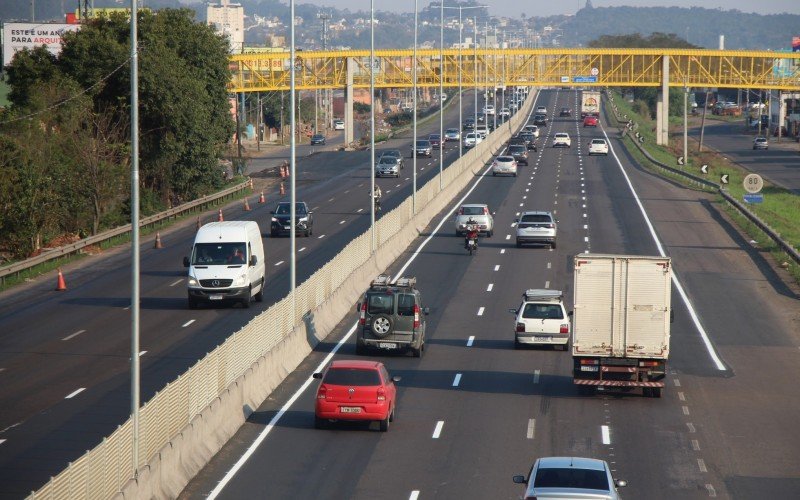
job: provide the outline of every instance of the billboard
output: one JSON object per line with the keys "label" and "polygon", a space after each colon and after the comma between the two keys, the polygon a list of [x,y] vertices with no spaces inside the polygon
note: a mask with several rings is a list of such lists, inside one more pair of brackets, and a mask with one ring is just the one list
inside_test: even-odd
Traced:
{"label": "billboard", "polygon": [[51,23],[4,23],[3,28],[3,56],[2,65],[4,66],[10,63],[15,53],[25,48],[32,49],[38,46],[45,45],[52,54],[57,55],[61,52],[63,32],[80,30],[81,25],[77,24]]}

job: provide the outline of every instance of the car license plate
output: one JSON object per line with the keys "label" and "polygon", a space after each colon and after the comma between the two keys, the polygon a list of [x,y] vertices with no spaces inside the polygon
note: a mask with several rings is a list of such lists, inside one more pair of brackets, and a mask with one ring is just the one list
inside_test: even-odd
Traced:
{"label": "car license plate", "polygon": [[340,407],[340,412],[343,413],[361,413],[361,408],[359,407]]}
{"label": "car license plate", "polygon": [[596,366],[581,366],[581,371],[590,372],[596,372],[598,371],[598,367]]}
{"label": "car license plate", "polygon": [[380,342],[378,345],[379,348],[388,349],[394,349],[397,347],[397,343]]}
{"label": "car license plate", "polygon": [[537,342],[548,342],[550,341],[550,337],[544,336],[534,336],[534,340]]}
{"label": "car license plate", "polygon": [[223,299],[223,295],[219,294],[213,294],[209,296],[209,300],[221,300]]}

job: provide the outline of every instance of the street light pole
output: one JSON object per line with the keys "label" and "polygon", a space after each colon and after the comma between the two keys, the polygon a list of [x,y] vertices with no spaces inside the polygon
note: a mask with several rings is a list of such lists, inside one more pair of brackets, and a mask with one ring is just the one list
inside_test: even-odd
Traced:
{"label": "street light pole", "polygon": [[473,15],[473,25],[474,37],[473,41],[474,49],[473,72],[474,100],[474,127],[473,131],[475,136],[475,147],[477,147],[478,135],[477,129],[478,123],[477,119],[478,111],[478,99],[477,76],[477,17]]}
{"label": "street light pole", "polygon": [[417,83],[417,54],[418,32],[418,0],[414,1],[414,40],[412,69],[413,89],[413,118],[412,167],[412,213],[416,215],[417,173],[417,152],[416,148],[417,132],[417,96],[418,92]]}
{"label": "street light pole", "polygon": [[[132,280],[131,295],[131,399],[132,443],[132,455],[134,478],[138,477],[140,433],[139,428],[140,382],[139,344],[140,322],[140,284],[139,280],[140,268],[139,226],[139,149],[138,86],[138,45],[137,26],[138,16],[136,0],[131,0],[130,47],[131,64],[130,68],[131,88],[131,263],[131,276]],[[33,20],[33,2],[31,6]]]}
{"label": "street light pole", "polygon": [[370,156],[371,186],[370,197],[372,201],[371,206],[371,248],[373,252],[376,250],[376,237],[375,220],[376,216],[374,195],[375,191],[375,117],[374,82],[375,51],[374,48],[374,0],[370,0],[370,83]]}
{"label": "street light pole", "polygon": [[443,128],[443,116],[444,112],[443,105],[443,91],[444,69],[443,39],[444,21],[443,17],[444,9],[444,0],[440,0],[440,59],[439,90],[439,102],[440,128],[439,151],[439,189],[441,190],[443,185],[443,181],[442,177],[443,167],[444,135]]}
{"label": "street light pole", "polygon": [[296,313],[296,230],[296,181],[296,147],[297,137],[294,131],[296,127],[295,107],[296,95],[296,74],[297,70],[295,57],[295,0],[290,0],[290,58],[291,62],[290,83],[290,126],[293,132],[290,141],[290,228],[290,282],[291,308],[293,323]]}

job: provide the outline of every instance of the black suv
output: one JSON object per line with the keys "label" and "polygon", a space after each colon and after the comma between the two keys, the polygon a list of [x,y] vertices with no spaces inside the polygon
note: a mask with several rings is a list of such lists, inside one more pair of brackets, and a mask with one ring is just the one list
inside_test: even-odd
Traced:
{"label": "black suv", "polygon": [[[270,235],[273,237],[283,234],[290,234],[291,222],[290,223],[291,216],[290,212],[291,208],[291,202],[280,202],[273,211],[270,212],[272,216],[270,230]],[[307,237],[313,234],[313,212],[309,210],[308,205],[304,202],[295,202],[296,222],[295,232]]]}
{"label": "black suv", "polygon": [[534,114],[533,124],[539,126],[546,127],[547,125],[547,119],[546,115],[542,114],[536,114],[535,116]]}
{"label": "black suv", "polygon": [[530,132],[523,131],[518,134],[518,137],[524,140],[526,144],[528,150],[537,151],[537,147],[535,143],[535,138],[534,134]]}
{"label": "black suv", "polygon": [[464,121],[462,126],[462,130],[465,131],[470,131],[474,130],[475,126],[475,121],[473,118],[469,118]]}
{"label": "black suv", "polygon": [[356,341],[356,353],[360,355],[365,354],[371,349],[394,351],[411,351],[414,357],[422,357],[424,348],[426,323],[424,316],[429,313],[428,308],[422,306],[420,291],[416,289],[416,278],[410,277],[399,278],[393,283],[389,275],[381,274],[371,282],[362,302],[356,306],[360,315],[359,322],[361,326]]}
{"label": "black suv", "polygon": [[512,156],[517,163],[520,164],[528,165],[528,156],[527,147],[522,143],[509,144],[507,153]]}

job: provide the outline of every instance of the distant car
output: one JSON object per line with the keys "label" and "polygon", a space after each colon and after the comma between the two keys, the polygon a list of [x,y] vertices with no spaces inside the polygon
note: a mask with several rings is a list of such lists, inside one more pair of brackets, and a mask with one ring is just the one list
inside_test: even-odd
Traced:
{"label": "distant car", "polygon": [[533,119],[533,123],[538,126],[545,127],[547,126],[547,118],[545,114],[535,114]]}
{"label": "distant car", "polygon": [[482,114],[487,115],[494,115],[495,113],[495,109],[493,105],[488,104],[483,107]]}
{"label": "distant car", "polygon": [[[270,236],[275,237],[281,234],[290,234],[291,230],[291,202],[280,202],[271,213],[271,219]],[[307,237],[313,234],[313,213],[308,207],[306,203],[301,201],[295,203],[295,234],[299,233]]]}
{"label": "distant car", "polygon": [[517,163],[513,156],[505,155],[501,156],[497,156],[492,165],[492,176],[503,175],[511,175],[515,177],[517,176]]}
{"label": "distant car", "polygon": [[537,151],[537,147],[535,142],[535,138],[533,134],[529,132],[522,130],[518,135],[519,138],[525,141],[527,149],[530,150]]}
{"label": "distant car", "polygon": [[576,457],[543,457],[536,460],[527,476],[518,475],[513,477],[514,484],[526,484],[526,489],[522,498],[528,499],[545,498],[590,498],[594,500],[620,500],[617,488],[626,487],[627,482],[623,480],[614,480],[608,463],[602,460]]}
{"label": "distant car", "polygon": [[557,221],[551,212],[543,211],[527,211],[521,213],[520,217],[515,220],[516,226],[516,244],[518,248],[525,244],[532,244],[547,245],[551,248],[556,248],[557,230]]}
{"label": "distant car", "polygon": [[603,139],[596,138],[591,140],[589,144],[589,148],[588,155],[600,154],[604,155],[608,155],[609,149],[608,143]]}
{"label": "distant car", "polygon": [[553,143],[553,147],[571,147],[571,139],[568,133],[564,132],[559,132],[554,135]]}
{"label": "distant car", "polygon": [[753,146],[753,150],[760,149],[767,150],[769,145],[768,143],[768,139],[765,137],[757,137],[754,139]]}
{"label": "distant car", "polygon": [[423,156],[432,157],[432,145],[430,141],[426,139],[422,140],[416,140],[415,145],[416,152],[417,156]]}
{"label": "distant car", "polygon": [[481,139],[486,139],[487,136],[488,138],[489,131],[487,126],[485,125],[480,125],[478,126],[477,126],[475,131],[481,136]]}
{"label": "distant car", "polygon": [[400,382],[400,377],[391,377],[383,364],[377,361],[359,360],[334,360],[324,372],[314,373],[312,378],[321,379],[315,398],[315,428],[325,428],[332,421],[379,421],[380,432],[387,432],[390,424],[394,419],[397,393],[395,383]]}
{"label": "distant car", "polygon": [[598,124],[598,120],[596,116],[590,115],[586,115],[583,121],[583,126],[586,127],[590,126],[595,128]]}
{"label": "distant car", "polygon": [[[441,96],[441,100],[444,101],[447,99],[447,94],[443,93]],[[438,100],[440,96],[438,94],[434,94],[433,97],[434,100]]]}
{"label": "distant car", "polygon": [[467,118],[463,123],[462,126],[462,130],[466,131],[473,130],[474,130],[475,126],[475,120],[471,118]]}
{"label": "distant car", "polygon": [[518,109],[519,107],[517,102],[516,101],[512,101],[509,105],[509,108],[512,113],[515,113]]}
{"label": "distant car", "polygon": [[399,149],[393,149],[391,150],[387,150],[382,153],[380,157],[388,156],[392,157],[397,158],[400,168],[403,169],[404,167],[404,162],[402,154]]}
{"label": "distant car", "polygon": [[313,145],[318,144],[325,145],[325,136],[321,134],[313,134],[310,140],[310,144]]}
{"label": "distant car", "polygon": [[529,124],[524,127],[525,128],[523,129],[530,133],[536,138],[540,137],[539,136],[539,130],[538,126],[531,124]]}
{"label": "distant car", "polygon": [[535,113],[540,114],[547,114],[547,108],[544,106],[537,106]]}
{"label": "distant car", "polygon": [[430,134],[428,138],[428,140],[431,144],[432,148],[436,149],[440,149],[442,141],[441,140],[441,136],[438,134]]}
{"label": "distant car", "polygon": [[498,116],[502,118],[503,117],[509,117],[511,113],[510,109],[507,107],[503,107],[500,111]]}
{"label": "distant car", "polygon": [[527,147],[522,144],[510,144],[508,147],[507,153],[513,157],[516,161],[518,165],[521,164],[528,165],[528,156]]}
{"label": "distant car", "polygon": [[559,114],[560,117],[568,117],[572,116],[572,112],[571,108],[567,107],[562,107]]}
{"label": "distant car", "polygon": [[445,142],[452,141],[459,141],[461,137],[461,135],[459,129],[455,128],[450,128],[445,131]]}
{"label": "distant car", "polygon": [[464,135],[463,144],[463,148],[470,148],[474,147],[482,142],[482,138],[481,135],[475,132],[470,132]]}
{"label": "distant car", "polygon": [[380,157],[376,165],[375,172],[376,177],[391,176],[399,178],[400,172],[400,165],[398,160],[396,157],[384,155]]}
{"label": "distant car", "polygon": [[334,126],[334,130],[344,130],[345,128],[345,124],[343,120],[342,120],[336,119],[338,120],[334,120],[333,124]]}
{"label": "distant car", "polygon": [[456,236],[460,236],[465,231],[467,222],[471,218],[477,222],[480,232],[484,233],[490,238],[493,234],[493,215],[486,204],[465,204],[460,207],[455,218],[455,232]]}

